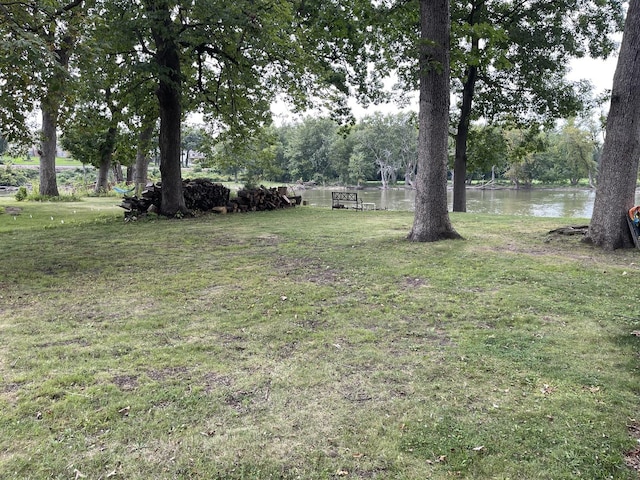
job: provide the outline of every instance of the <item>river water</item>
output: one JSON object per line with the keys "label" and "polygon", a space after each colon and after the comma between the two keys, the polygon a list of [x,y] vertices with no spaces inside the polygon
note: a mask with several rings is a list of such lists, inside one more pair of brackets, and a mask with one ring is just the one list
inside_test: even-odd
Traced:
{"label": "river water", "polygon": [[[595,191],[588,189],[528,189],[524,190],[506,189],[485,190],[469,188],[467,192],[467,213],[484,213],[502,215],[519,215],[552,217],[591,218],[595,195]],[[415,191],[406,189],[364,189],[357,190],[358,198],[362,198],[363,202],[375,204],[375,208],[402,211],[414,211]],[[306,189],[296,191],[308,205],[322,207],[331,207],[331,189]],[[449,210],[452,211],[452,192],[448,191]],[[636,194],[636,204],[640,204],[640,194]]]}
{"label": "river water", "polygon": [[[501,215],[518,215],[550,217],[590,218],[595,197],[595,191],[588,189],[504,189],[486,190],[469,188],[467,192],[467,213],[483,213]],[[378,189],[346,190],[357,192],[364,203],[375,204],[375,208],[400,211],[413,211],[415,199],[415,190],[399,188],[386,190]],[[295,191],[308,205],[331,208],[331,189],[313,188]],[[448,194],[449,211],[452,211],[452,193],[449,189]],[[4,195],[14,195],[15,192],[0,191],[0,198]],[[636,195],[636,205],[640,205],[640,191]]]}

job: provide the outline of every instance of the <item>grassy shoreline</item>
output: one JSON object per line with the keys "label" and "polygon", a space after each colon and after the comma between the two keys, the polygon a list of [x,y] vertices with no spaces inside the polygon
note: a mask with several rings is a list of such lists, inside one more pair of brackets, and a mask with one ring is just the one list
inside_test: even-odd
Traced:
{"label": "grassy shoreline", "polygon": [[447,478],[637,478],[623,457],[637,443],[628,430],[638,416],[638,338],[631,334],[640,324],[635,292],[639,272],[637,251],[600,252],[571,237],[548,236],[549,229],[585,220],[452,214],[452,222],[466,240],[415,245],[404,240],[413,220],[410,212],[357,212],[305,207],[282,211],[173,220],[156,219],[125,224],[113,199],[92,199],[74,204],[21,204],[0,198],[0,206],[23,208],[19,215],[0,214],[0,330],[3,340],[0,346],[0,478],[214,478],[225,479],[308,478],[442,479]]}

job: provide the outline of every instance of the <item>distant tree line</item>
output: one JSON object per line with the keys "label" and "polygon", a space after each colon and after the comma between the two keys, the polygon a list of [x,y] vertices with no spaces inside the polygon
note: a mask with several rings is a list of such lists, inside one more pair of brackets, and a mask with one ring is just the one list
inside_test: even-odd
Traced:
{"label": "distant tree line", "polygon": [[[362,185],[366,182],[379,182],[383,188],[400,184],[414,189],[417,170],[417,119],[414,112],[400,112],[392,114],[377,113],[366,116],[352,126],[347,128],[326,117],[307,117],[297,122],[267,127],[260,134],[239,142],[219,142],[209,137],[202,128],[189,127],[189,133],[182,136],[192,141],[183,144],[183,159],[197,152],[203,156],[195,160],[194,165],[213,168],[238,180],[254,183],[264,179],[286,183],[307,182],[322,184]],[[470,128],[467,158],[468,165],[465,183],[480,182],[507,182],[523,189],[536,183],[577,185],[582,180],[593,186],[602,144],[601,140],[602,128],[592,120],[568,119],[549,129],[534,128],[526,129],[515,127],[475,124]],[[453,174],[454,154],[454,141],[452,137],[450,148],[450,179]]]}

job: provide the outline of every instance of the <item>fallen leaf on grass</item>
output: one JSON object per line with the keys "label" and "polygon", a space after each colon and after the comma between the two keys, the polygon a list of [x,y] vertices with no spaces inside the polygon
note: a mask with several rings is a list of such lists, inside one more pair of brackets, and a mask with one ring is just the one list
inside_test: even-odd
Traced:
{"label": "fallen leaf on grass", "polygon": [[556,389],[556,388],[551,386],[547,384],[544,384],[542,388],[540,389],[541,391],[544,395],[549,395],[557,390]]}
{"label": "fallen leaf on grass", "polygon": [[336,472],[336,476],[340,477],[344,477],[349,475],[349,472],[345,470],[339,470]]}

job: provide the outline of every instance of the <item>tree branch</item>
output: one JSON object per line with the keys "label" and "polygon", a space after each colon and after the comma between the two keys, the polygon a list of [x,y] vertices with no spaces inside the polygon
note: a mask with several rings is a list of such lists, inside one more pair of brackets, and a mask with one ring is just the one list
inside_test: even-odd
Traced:
{"label": "tree branch", "polygon": [[58,16],[71,10],[77,7],[82,4],[84,0],[73,0],[73,1],[65,6],[62,7],[56,11],[55,10],[54,16]]}

